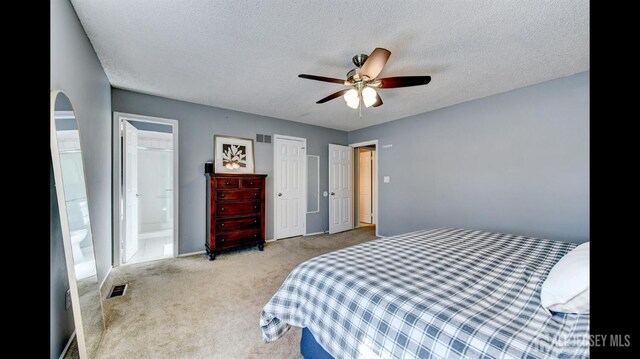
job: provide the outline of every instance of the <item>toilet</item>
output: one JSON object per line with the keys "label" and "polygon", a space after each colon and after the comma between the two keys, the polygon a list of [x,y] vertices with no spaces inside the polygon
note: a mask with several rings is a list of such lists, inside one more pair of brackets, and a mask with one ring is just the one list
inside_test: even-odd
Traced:
{"label": "toilet", "polygon": [[74,261],[77,263],[84,259],[84,256],[80,247],[80,244],[84,238],[86,238],[89,229],[84,229],[80,229],[72,231],[70,233],[72,249]]}

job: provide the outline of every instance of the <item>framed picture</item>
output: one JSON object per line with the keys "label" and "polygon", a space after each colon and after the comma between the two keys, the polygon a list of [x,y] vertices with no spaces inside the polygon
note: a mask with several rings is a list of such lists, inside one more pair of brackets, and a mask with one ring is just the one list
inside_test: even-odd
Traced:
{"label": "framed picture", "polygon": [[251,139],[219,135],[214,135],[214,154],[215,164],[214,169],[215,173],[241,173],[254,174],[254,155],[253,140]]}

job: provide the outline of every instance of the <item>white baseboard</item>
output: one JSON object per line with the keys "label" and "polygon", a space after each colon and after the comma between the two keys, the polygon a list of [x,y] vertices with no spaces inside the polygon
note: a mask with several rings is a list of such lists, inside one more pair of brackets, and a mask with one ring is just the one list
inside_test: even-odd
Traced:
{"label": "white baseboard", "polygon": [[278,240],[276,239],[269,239],[265,240],[265,242],[274,242]]}
{"label": "white baseboard", "polygon": [[112,269],[113,269],[113,265],[112,267],[111,265],[107,273],[101,283],[99,287],[101,290],[102,288],[109,276]]}
{"label": "white baseboard", "polygon": [[322,231],[320,232],[309,233],[302,235],[305,236],[311,236],[316,235],[323,234],[326,232]]}
{"label": "white baseboard", "polygon": [[204,249],[203,251],[199,251],[188,253],[178,254],[178,257],[185,257],[195,255],[201,254],[205,253]]}
{"label": "white baseboard", "polygon": [[59,357],[59,359],[63,359],[67,352],[70,346],[74,339],[76,334],[75,330],[74,330],[63,350]]}

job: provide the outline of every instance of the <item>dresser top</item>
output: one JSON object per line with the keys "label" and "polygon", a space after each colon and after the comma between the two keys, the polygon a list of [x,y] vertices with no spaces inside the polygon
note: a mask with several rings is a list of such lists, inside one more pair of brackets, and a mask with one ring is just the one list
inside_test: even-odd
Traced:
{"label": "dresser top", "polygon": [[212,174],[207,174],[207,176],[214,177],[234,177],[247,178],[251,177],[266,178],[268,174],[255,174],[235,173],[214,173]]}

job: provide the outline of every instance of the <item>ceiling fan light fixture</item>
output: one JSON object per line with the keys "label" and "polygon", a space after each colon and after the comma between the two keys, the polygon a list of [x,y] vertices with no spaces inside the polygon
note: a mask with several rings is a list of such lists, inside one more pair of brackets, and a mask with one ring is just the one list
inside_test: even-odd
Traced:
{"label": "ceiling fan light fixture", "polygon": [[360,116],[361,114],[362,106],[369,107],[380,107],[383,103],[381,96],[376,92],[376,88],[388,89],[424,85],[428,84],[431,80],[431,76],[401,76],[382,78],[378,78],[391,54],[389,50],[382,48],[375,48],[373,52],[369,56],[362,54],[354,56],[352,60],[356,67],[348,72],[346,80],[306,74],[299,74],[298,77],[313,80],[334,83],[351,87],[343,89],[323,98],[315,103],[322,104],[339,97],[342,95],[348,106],[354,109],[360,109]]}
{"label": "ceiling fan light fixture", "polygon": [[357,99],[351,101],[347,101],[347,105],[350,107],[354,109],[357,109],[359,106],[359,99],[355,98]]}
{"label": "ceiling fan light fixture", "polygon": [[369,87],[365,87],[362,91],[362,93],[363,101],[366,107],[370,107],[371,106],[376,102],[376,98],[377,94],[375,90],[373,88]]}
{"label": "ceiling fan light fixture", "polygon": [[358,92],[357,90],[352,88],[353,89],[348,90],[344,95],[344,99],[347,103],[354,102],[358,102]]}

